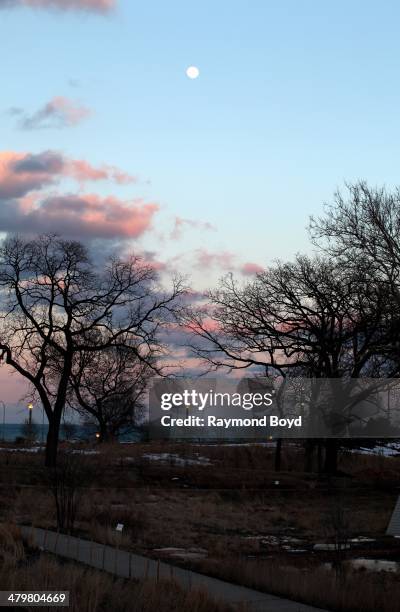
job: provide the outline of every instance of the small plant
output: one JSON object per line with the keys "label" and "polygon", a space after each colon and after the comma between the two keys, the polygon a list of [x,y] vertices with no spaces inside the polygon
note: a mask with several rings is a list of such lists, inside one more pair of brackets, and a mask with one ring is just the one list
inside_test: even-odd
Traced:
{"label": "small plant", "polygon": [[0,563],[2,567],[13,567],[24,558],[25,554],[21,536],[18,527],[13,524],[8,524],[2,523],[0,526]]}
{"label": "small plant", "polygon": [[345,567],[343,563],[346,554],[345,552],[348,546],[350,527],[348,512],[340,500],[336,500],[330,509],[327,514],[326,532],[328,538],[334,546],[334,556],[333,567],[336,573],[337,580],[342,581],[345,579]]}
{"label": "small plant", "polygon": [[81,494],[83,485],[87,485],[90,480],[90,472],[80,456],[79,458],[71,452],[60,453],[58,462],[56,467],[49,470],[49,487],[52,493],[55,503],[58,529],[71,533],[73,529],[76,517],[77,509]]}

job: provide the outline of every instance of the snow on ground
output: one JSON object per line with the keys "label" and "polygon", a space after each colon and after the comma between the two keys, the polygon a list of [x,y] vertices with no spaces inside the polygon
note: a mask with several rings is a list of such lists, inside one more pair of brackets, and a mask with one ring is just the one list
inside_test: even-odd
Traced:
{"label": "snow on ground", "polygon": [[[257,446],[264,447],[275,448],[276,444],[276,441],[268,441],[266,442],[240,442],[224,443],[219,446],[228,447],[232,447]],[[201,447],[215,447],[219,445],[217,443],[211,444],[203,444],[202,442]],[[293,442],[288,440],[287,443],[290,444]]]}
{"label": "snow on ground", "polygon": [[[0,447],[0,451],[5,452],[10,452],[33,453],[38,453],[45,450],[45,446],[35,446],[33,447],[10,448],[8,447]],[[95,450],[73,450],[70,454],[92,455],[99,454],[99,451]]]}
{"label": "snow on ground", "polygon": [[362,447],[358,449],[354,449],[350,452],[361,454],[373,455],[390,456],[395,456],[400,455],[400,442],[392,442],[384,446],[381,445],[377,445],[371,448],[364,448]]}
{"label": "snow on ground", "polygon": [[33,453],[37,453],[45,449],[45,447],[43,446],[36,446],[38,447],[20,448],[14,448],[0,447],[0,451],[7,452],[14,452]]}
{"label": "snow on ground", "polygon": [[200,560],[206,558],[208,554],[208,550],[201,548],[192,548],[186,549],[180,548],[169,547],[165,548],[154,549],[153,552],[159,554],[157,555],[172,557],[185,561],[192,560]]}
{"label": "snow on ground", "polygon": [[195,458],[185,458],[180,456],[176,454],[166,453],[147,453],[142,455],[143,459],[147,459],[150,461],[157,461],[165,463],[171,463],[174,465],[178,465],[182,466],[189,465],[210,465],[210,459],[206,457],[199,456]]}

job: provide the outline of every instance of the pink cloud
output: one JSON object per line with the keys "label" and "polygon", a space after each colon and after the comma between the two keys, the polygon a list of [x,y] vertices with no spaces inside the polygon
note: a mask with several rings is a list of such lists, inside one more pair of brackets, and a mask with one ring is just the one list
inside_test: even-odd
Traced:
{"label": "pink cloud", "polygon": [[196,332],[197,333],[201,331],[212,333],[220,332],[222,330],[221,326],[219,322],[211,318],[204,318],[200,326],[198,323],[194,322],[188,325],[181,326],[182,330],[188,333]]}
{"label": "pink cloud", "polygon": [[62,10],[76,10],[103,13],[108,13],[117,6],[117,0],[0,0],[0,7],[12,7],[25,6],[35,8],[56,8]]}
{"label": "pink cloud", "polygon": [[32,155],[24,153],[18,153],[10,151],[4,151],[0,153],[0,198],[12,198],[24,196],[29,192],[53,184],[55,180],[63,171],[64,163],[62,156],[53,152],[45,152],[38,155]]}
{"label": "pink cloud", "polygon": [[[83,160],[68,159],[58,152],[50,151],[34,154],[6,151],[0,153],[0,227],[2,231],[11,232],[40,233],[54,233],[85,238],[126,239],[137,238],[150,229],[153,219],[159,208],[155,202],[146,202],[140,199],[123,199],[112,196],[104,197],[94,194],[81,193],[75,194],[60,194],[48,191],[65,178],[72,178],[81,183],[89,181],[109,180],[118,183],[133,182],[135,178],[110,165],[96,167]],[[161,265],[154,262],[155,267]]]}
{"label": "pink cloud", "polygon": [[247,276],[251,276],[256,275],[265,271],[264,268],[257,264],[252,262],[247,262],[242,265],[240,270],[243,275]]}
{"label": "pink cloud", "polygon": [[234,263],[236,256],[235,254],[227,251],[225,251],[218,253],[211,253],[203,249],[199,249],[195,251],[196,266],[203,269],[205,268],[216,267],[226,270],[230,270],[234,269],[235,265]]}
{"label": "pink cloud", "polygon": [[31,115],[24,114],[19,121],[20,128],[28,130],[37,129],[57,128],[72,127],[77,125],[83,121],[91,115],[91,110],[77,102],[66,97],[59,96],[53,98]]}
{"label": "pink cloud", "polygon": [[195,229],[206,230],[213,230],[216,228],[208,222],[205,222],[193,220],[176,216],[174,222],[174,227],[170,235],[170,239],[177,239],[181,237],[184,227],[187,227]]}
{"label": "pink cloud", "polygon": [[135,177],[123,172],[114,166],[104,165],[97,167],[93,166],[84,160],[77,160],[69,159],[54,151],[47,151],[36,154],[32,154],[7,151],[2,151],[0,155],[0,198],[13,198],[25,196],[30,192],[54,185],[65,177],[72,178],[81,183],[89,181],[109,180],[121,184],[136,182]]}
{"label": "pink cloud", "polygon": [[104,180],[111,180],[114,182],[122,185],[136,182],[137,178],[132,175],[123,172],[114,166],[108,165],[103,165],[99,167],[95,167],[84,160],[69,160],[66,165],[66,174],[69,174],[73,178],[80,182]]}
{"label": "pink cloud", "polygon": [[0,225],[3,230],[13,232],[54,233],[84,238],[137,238],[150,229],[153,218],[159,207],[154,203],[146,203],[141,200],[124,201],[114,197],[103,197],[93,194],[69,195],[51,196],[40,201],[23,199],[20,204],[3,205],[0,211]]}

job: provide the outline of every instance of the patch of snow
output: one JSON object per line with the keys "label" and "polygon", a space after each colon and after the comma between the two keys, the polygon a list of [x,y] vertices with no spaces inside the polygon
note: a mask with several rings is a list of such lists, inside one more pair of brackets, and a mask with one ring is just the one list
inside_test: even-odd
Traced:
{"label": "patch of snow", "polygon": [[371,448],[366,448],[362,447],[358,449],[352,449],[351,452],[358,454],[374,455],[383,456],[396,456],[400,454],[400,442],[394,442],[384,446],[380,445],[377,445]]}
{"label": "patch of snow", "polygon": [[0,451],[7,452],[12,452],[33,453],[37,453],[41,451],[46,447],[42,446],[38,446],[40,447],[20,448],[8,448],[4,447],[0,448]]}
{"label": "patch of snow", "polygon": [[288,552],[293,553],[306,553],[309,552],[305,549],[300,549],[290,548],[289,547]]}
{"label": "patch of snow", "polygon": [[349,540],[350,543],[358,544],[359,542],[360,544],[367,543],[371,543],[377,541],[373,538],[366,537],[362,536],[358,536],[360,537],[356,537]]}
{"label": "patch of snow", "polygon": [[373,571],[378,571],[399,572],[399,563],[392,561],[361,558],[349,560],[349,564],[355,569],[365,569]]}
{"label": "patch of snow", "polygon": [[[266,442],[248,442],[224,443],[219,446],[226,447],[232,447],[253,446],[257,446],[264,447],[275,448],[277,442],[273,441],[268,441]],[[215,444],[202,444],[202,446],[214,447],[218,446]]]}
{"label": "patch of snow", "polygon": [[283,542],[284,541],[291,544],[300,544],[304,543],[304,540],[298,538],[292,537],[287,537],[283,538]]}
{"label": "patch of snow", "polygon": [[297,551],[296,546],[303,545],[305,544],[304,540],[298,538],[290,537],[280,537],[272,535],[248,535],[243,537],[248,540],[258,541],[264,546],[281,546],[285,550],[296,552]]}
{"label": "patch of snow", "polygon": [[[351,567],[356,570],[366,570],[370,571],[379,572],[385,571],[395,573],[399,572],[400,568],[400,564],[398,562],[386,560],[377,559],[361,558],[347,560],[345,563]],[[324,563],[324,568],[331,570],[333,567],[333,563]]]}
{"label": "patch of snow", "polygon": [[[320,544],[316,544],[313,546],[313,550],[318,551],[334,551],[338,549],[338,547],[336,544],[322,543]],[[349,549],[350,548],[350,544],[341,544],[341,550]]]}
{"label": "patch of snow", "polygon": [[165,556],[173,557],[184,561],[189,560],[200,560],[206,558],[209,552],[205,549],[199,548],[191,548],[187,549],[171,547],[165,547],[167,548],[154,549],[154,553]]}
{"label": "patch of snow", "polygon": [[170,463],[174,465],[182,466],[193,465],[210,465],[210,459],[206,457],[199,456],[195,459],[187,459],[180,456],[176,454],[166,453],[147,453],[142,455],[142,458],[146,459],[150,461],[157,461],[165,463]]}

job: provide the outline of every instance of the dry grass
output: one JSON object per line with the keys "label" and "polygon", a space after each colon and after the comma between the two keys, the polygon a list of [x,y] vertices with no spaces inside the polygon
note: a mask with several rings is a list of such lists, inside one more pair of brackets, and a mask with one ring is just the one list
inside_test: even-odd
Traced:
{"label": "dry grass", "polygon": [[267,561],[255,563],[238,559],[233,559],[224,561],[223,572],[220,564],[207,561],[202,562],[203,571],[218,577],[253,588],[325,608],[337,612],[400,612],[400,585],[396,577],[391,574],[385,573],[375,574],[362,571],[349,571],[338,580],[334,572],[320,568],[298,568],[289,566],[281,567],[274,561]]}
{"label": "dry grass", "polygon": [[[76,525],[77,532],[101,542],[113,544],[115,525],[120,522],[125,524],[123,547],[147,553],[154,548],[170,546],[181,547],[201,546],[208,549],[210,555],[220,558],[220,550],[228,555],[253,553],[253,548],[243,539],[243,535],[282,534],[296,531],[297,536],[316,541],[326,536],[326,515],[339,496],[350,517],[350,534],[378,536],[385,532],[396,495],[395,489],[381,490],[386,475],[396,471],[400,477],[399,462],[395,459],[350,454],[343,456],[342,463],[355,477],[344,479],[346,487],[318,482],[315,476],[289,472],[279,473],[280,487],[274,487],[275,473],[268,471],[272,451],[264,447],[193,446],[169,447],[159,443],[148,445],[111,445],[101,454],[82,458],[82,464],[89,463],[97,476],[91,488],[84,490],[80,501]],[[7,478],[24,482],[29,479],[30,470],[40,484],[31,488],[15,484],[14,489],[7,489],[8,498],[3,498],[2,516],[7,519],[55,529],[56,525],[54,503],[45,485],[45,477],[40,475],[40,458],[13,453],[7,465]],[[213,467],[191,466],[184,468],[168,465],[152,464],[142,458],[143,453],[167,452],[195,458],[197,453],[210,458]],[[251,465],[252,482],[258,484],[256,489],[240,486]],[[364,479],[372,471],[379,474],[379,487]],[[200,488],[194,483],[209,479],[212,488]],[[224,488],[214,486],[223,481]],[[113,487],[105,486],[106,479]]]}
{"label": "dry grass", "polygon": [[[111,543],[108,534],[119,521],[125,524],[125,546],[146,552],[154,548],[169,546],[187,547],[196,546],[206,547],[211,555],[222,546],[225,555],[240,553],[244,554],[253,552],[247,548],[244,536],[253,535],[282,535],[296,532],[297,536],[313,542],[323,541],[326,536],[327,516],[338,498],[334,495],[322,495],[316,492],[293,496],[271,495],[267,493],[249,497],[244,491],[233,500],[223,492],[183,490],[156,490],[150,491],[139,489],[131,492],[94,492],[80,509],[78,519],[78,528],[97,541]],[[341,494],[340,499],[349,517],[349,529],[352,536],[362,535],[379,536],[384,533],[393,507],[394,496],[390,495],[377,497],[346,492]]]}
{"label": "dry grass", "polygon": [[[349,518],[349,536],[366,535],[380,538],[384,533],[398,493],[397,487],[400,475],[400,460],[396,458],[345,453],[341,454],[340,467],[349,477],[330,480],[301,472],[303,457],[301,447],[287,445],[284,449],[281,472],[278,477],[273,471],[273,450],[262,446],[204,446],[153,443],[132,445],[108,445],[99,455],[81,456],[82,466],[95,471],[96,479],[82,493],[75,530],[84,537],[109,544],[116,543],[115,525],[121,521],[125,526],[120,546],[125,549],[152,555],[155,548],[172,547],[186,548],[197,547],[208,549],[208,558],[194,566],[224,579],[342,611],[397,612],[398,608],[389,606],[387,592],[389,586],[399,599],[393,575],[349,573],[346,582],[338,586],[333,573],[324,571],[320,564],[330,557],[311,553],[297,560],[277,548],[264,548],[257,539],[246,536],[267,535],[295,535],[309,543],[326,541],[329,512],[338,501],[344,507]],[[0,453],[0,483],[7,484],[0,505],[0,514],[9,520],[31,522],[38,526],[55,528],[55,515],[53,501],[45,485],[45,473],[42,466],[43,456]],[[142,456],[151,453],[169,453],[191,461],[199,456],[210,458],[210,465],[175,465],[172,461],[164,463],[152,462]],[[391,559],[400,558],[399,551],[393,548]],[[246,559],[246,555],[255,555],[255,560]],[[279,478],[279,487],[273,484]]]}
{"label": "dry grass", "polygon": [[[174,582],[166,581],[155,582],[151,581],[140,582],[117,579],[103,572],[86,568],[76,563],[60,563],[49,555],[43,554],[37,556],[31,553],[26,555],[18,529],[11,525],[1,524],[0,529],[0,588],[8,590],[42,590],[47,591],[62,590],[70,592],[70,602],[69,611],[74,612],[124,612],[128,611],[137,612],[229,612],[231,608],[210,598],[203,591],[197,590],[185,591]],[[24,606],[26,610],[50,609],[48,608]]]}

